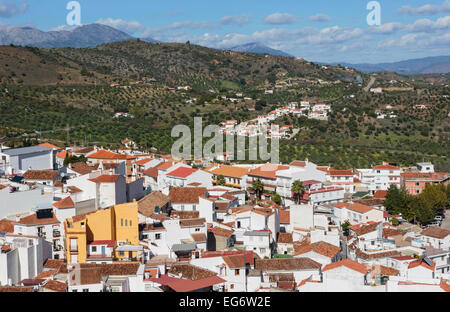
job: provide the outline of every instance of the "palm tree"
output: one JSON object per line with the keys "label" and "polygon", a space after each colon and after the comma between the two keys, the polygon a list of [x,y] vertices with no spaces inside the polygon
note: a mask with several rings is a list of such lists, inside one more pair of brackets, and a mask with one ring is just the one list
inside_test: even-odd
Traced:
{"label": "palm tree", "polygon": [[225,177],[222,175],[218,175],[216,180],[216,184],[222,186],[224,186],[226,184]]}
{"label": "palm tree", "polygon": [[256,194],[259,199],[261,199],[262,194],[264,190],[264,186],[260,179],[256,179],[252,184],[252,190],[255,191]]}
{"label": "palm tree", "polygon": [[295,200],[298,205],[300,199],[304,193],[305,191],[305,189],[303,183],[299,180],[297,180],[293,182],[291,190],[294,195]]}

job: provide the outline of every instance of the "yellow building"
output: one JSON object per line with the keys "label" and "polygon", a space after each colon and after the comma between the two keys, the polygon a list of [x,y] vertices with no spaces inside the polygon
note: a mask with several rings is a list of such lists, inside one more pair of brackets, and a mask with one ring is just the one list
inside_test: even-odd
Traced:
{"label": "yellow building", "polygon": [[122,260],[139,258],[139,239],[138,216],[138,206],[136,201],[133,202],[114,206],[106,209],[98,210],[95,212],[66,219],[65,224],[65,232],[66,254],[67,263],[85,263],[89,255],[88,247],[91,242],[104,241],[115,241],[116,243],[112,256],[113,259]]}

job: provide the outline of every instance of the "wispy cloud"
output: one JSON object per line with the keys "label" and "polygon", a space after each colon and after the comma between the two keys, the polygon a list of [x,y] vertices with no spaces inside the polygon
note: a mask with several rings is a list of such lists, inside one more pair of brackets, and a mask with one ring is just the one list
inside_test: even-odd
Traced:
{"label": "wispy cloud", "polygon": [[148,28],[139,22],[135,21],[127,21],[120,19],[104,18],[106,19],[98,19],[97,23],[106,25],[117,29],[127,33],[131,35],[138,34],[145,32]]}
{"label": "wispy cloud", "polygon": [[419,15],[433,15],[437,14],[450,12],[450,0],[447,0],[440,5],[432,5],[428,4],[418,8],[413,8],[410,6],[403,6],[399,8],[398,13],[406,15],[418,16]]}
{"label": "wispy cloud", "polygon": [[287,13],[274,13],[272,14],[267,16],[263,18],[263,22],[266,24],[275,25],[279,25],[292,24],[296,22],[297,22],[298,18],[295,16],[291,14]]}
{"label": "wispy cloud", "polygon": [[310,17],[309,20],[309,21],[314,22],[326,22],[331,21],[331,17],[325,14],[317,14],[315,15]]}
{"label": "wispy cloud", "polygon": [[28,2],[23,2],[19,5],[14,1],[8,1],[0,0],[0,17],[7,18],[25,13],[27,10],[29,6]]}
{"label": "wispy cloud", "polygon": [[219,21],[219,24],[224,25],[235,25],[242,26],[248,24],[250,21],[251,16],[249,15],[243,15],[239,16],[226,16],[222,17]]}

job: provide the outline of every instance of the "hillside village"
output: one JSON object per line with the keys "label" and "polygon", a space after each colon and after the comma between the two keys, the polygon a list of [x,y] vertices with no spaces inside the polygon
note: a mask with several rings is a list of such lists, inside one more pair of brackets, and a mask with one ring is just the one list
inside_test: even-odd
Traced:
{"label": "hillside village", "polygon": [[[211,292],[450,292],[450,230],[443,215],[437,215],[430,224],[410,223],[403,215],[389,213],[384,204],[394,186],[414,196],[424,193],[431,184],[449,188],[450,173],[436,172],[432,163],[422,162],[413,167],[403,168],[393,163],[383,162],[367,168],[351,168],[340,170],[315,164],[307,159],[294,161],[288,164],[236,164],[220,158],[194,161],[174,158],[170,155],[148,154],[138,150],[135,142],[125,138],[120,149],[110,150],[95,146],[61,148],[49,143],[20,148],[1,147],[0,155],[0,292]],[[268,125],[274,116],[289,112],[302,114],[307,102],[295,103],[252,121],[257,126]],[[229,120],[223,124],[223,131],[229,133],[244,133],[250,130]],[[314,107],[311,112],[327,111],[330,107]]]}

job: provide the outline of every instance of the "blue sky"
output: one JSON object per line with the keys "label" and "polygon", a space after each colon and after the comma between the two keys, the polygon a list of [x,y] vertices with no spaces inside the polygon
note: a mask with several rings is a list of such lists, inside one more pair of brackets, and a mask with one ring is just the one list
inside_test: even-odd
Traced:
{"label": "blue sky", "polygon": [[[425,1],[421,0],[379,0],[381,7],[381,26],[368,26],[366,19],[370,11],[365,8],[370,0],[320,0],[310,1],[296,0],[260,1],[248,0],[229,0],[225,1],[203,0],[180,1],[142,0],[120,1],[112,0],[79,0],[81,7],[81,24],[102,23],[117,28],[137,37],[150,36],[161,41],[182,42],[189,40],[193,43],[216,48],[227,48],[237,45],[252,42],[260,42],[269,46],[312,61],[334,62],[371,63],[395,61],[412,58],[450,54],[450,0]],[[67,29],[66,21],[68,0],[0,0],[0,27],[19,26],[31,26],[43,30]]]}

